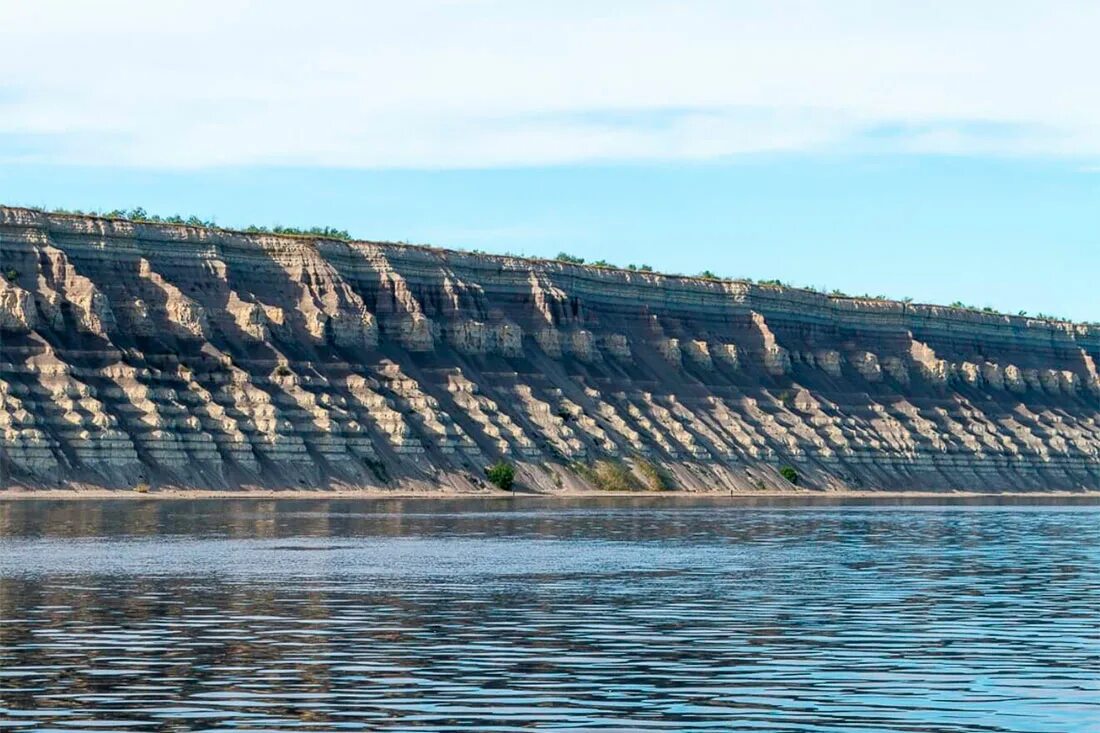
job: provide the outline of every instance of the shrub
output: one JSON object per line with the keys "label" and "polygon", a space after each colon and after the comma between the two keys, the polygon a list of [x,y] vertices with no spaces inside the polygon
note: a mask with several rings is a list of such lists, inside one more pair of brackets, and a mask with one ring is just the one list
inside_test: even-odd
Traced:
{"label": "shrub", "polygon": [[574,256],[564,252],[560,252],[555,258],[556,260],[571,264],[584,264],[586,259]]}
{"label": "shrub", "polygon": [[275,368],[274,373],[277,376],[282,377],[286,377],[291,375],[292,373],[288,366],[281,364]]}
{"label": "shrub", "polygon": [[134,491],[138,493],[148,493],[150,489],[149,484],[144,482],[138,482],[133,488]]}
{"label": "shrub", "polygon": [[486,476],[488,480],[499,488],[506,491],[511,490],[513,486],[515,475],[515,470],[511,465],[503,461],[499,461],[485,469]]}
{"label": "shrub", "polygon": [[19,276],[19,273],[16,269],[13,268],[6,270],[5,275],[6,279],[10,282],[14,282]]}
{"label": "shrub", "polygon": [[796,470],[788,465],[780,468],[779,472],[781,476],[793,485],[798,485],[800,477]]}

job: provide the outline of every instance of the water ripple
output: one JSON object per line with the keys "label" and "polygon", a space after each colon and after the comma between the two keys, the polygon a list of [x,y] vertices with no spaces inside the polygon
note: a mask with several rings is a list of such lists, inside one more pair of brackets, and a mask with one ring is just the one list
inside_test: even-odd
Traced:
{"label": "water ripple", "polygon": [[348,502],[260,502],[160,504],[83,505],[83,518],[54,503],[0,507],[0,730],[455,730],[898,731],[960,733],[1100,731],[1100,514],[1095,506],[940,506],[890,507],[675,505],[474,506],[475,511],[401,512]]}

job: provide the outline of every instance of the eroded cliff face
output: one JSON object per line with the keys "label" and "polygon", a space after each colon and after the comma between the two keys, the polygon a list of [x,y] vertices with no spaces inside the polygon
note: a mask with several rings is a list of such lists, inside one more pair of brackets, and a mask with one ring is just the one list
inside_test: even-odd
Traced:
{"label": "eroded cliff face", "polygon": [[583,484],[577,466],[611,459],[638,470],[643,460],[664,469],[677,488],[724,491],[778,486],[777,467],[791,464],[807,486],[942,490],[1100,489],[1100,331],[1090,327],[903,303],[831,297],[795,290],[369,242],[321,241],[56,215],[12,208],[0,210],[0,310],[0,473],[7,484],[129,487],[141,483],[210,488],[367,486],[476,488],[484,466],[502,457],[519,466],[522,485],[548,491]]}

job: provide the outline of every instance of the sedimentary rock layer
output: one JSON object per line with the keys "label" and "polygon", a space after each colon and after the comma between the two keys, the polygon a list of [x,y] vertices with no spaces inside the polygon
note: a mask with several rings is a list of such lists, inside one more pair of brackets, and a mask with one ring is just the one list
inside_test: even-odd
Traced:
{"label": "sedimentary rock layer", "polygon": [[806,291],[383,243],[315,240],[0,209],[0,400],[1,476],[6,484],[54,486],[72,482],[118,488],[143,483],[212,488],[269,487],[478,485],[485,465],[502,457],[518,466],[522,485],[549,491],[583,483],[584,465],[613,460],[635,471],[657,468],[679,489],[722,490],[778,486],[777,468],[790,465],[807,486],[903,489],[1100,489],[1100,328],[890,301],[832,297]]}

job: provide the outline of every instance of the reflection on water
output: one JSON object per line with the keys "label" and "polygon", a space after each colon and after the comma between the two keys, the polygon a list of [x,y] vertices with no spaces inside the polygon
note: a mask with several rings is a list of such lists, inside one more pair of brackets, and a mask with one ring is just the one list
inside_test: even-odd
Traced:
{"label": "reflection on water", "polygon": [[81,730],[494,730],[551,729],[821,731],[1100,731],[1100,506],[1095,502],[849,502],[793,500],[613,500],[0,502],[0,728]]}

